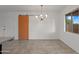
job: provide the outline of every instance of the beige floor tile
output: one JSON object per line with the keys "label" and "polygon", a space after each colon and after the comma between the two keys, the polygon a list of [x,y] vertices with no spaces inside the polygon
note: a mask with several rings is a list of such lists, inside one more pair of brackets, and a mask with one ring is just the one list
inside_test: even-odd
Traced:
{"label": "beige floor tile", "polygon": [[59,40],[30,40],[26,41],[28,40],[24,41],[15,40],[11,41],[3,42],[2,45],[3,45],[2,48],[3,51],[9,51],[7,52],[3,52],[3,54],[76,54],[76,52],[69,47],[61,41]]}

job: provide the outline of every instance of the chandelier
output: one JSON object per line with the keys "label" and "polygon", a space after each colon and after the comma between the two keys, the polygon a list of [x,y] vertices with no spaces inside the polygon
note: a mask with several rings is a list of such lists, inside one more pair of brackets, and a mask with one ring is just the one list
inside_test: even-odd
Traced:
{"label": "chandelier", "polygon": [[[43,7],[45,6],[41,5],[40,4],[41,10],[41,14],[37,16],[35,16],[37,20],[38,19],[43,20],[47,19],[47,15],[48,17],[47,13],[45,14],[46,11],[43,11]],[[45,10],[46,10],[46,9],[45,8]]]}

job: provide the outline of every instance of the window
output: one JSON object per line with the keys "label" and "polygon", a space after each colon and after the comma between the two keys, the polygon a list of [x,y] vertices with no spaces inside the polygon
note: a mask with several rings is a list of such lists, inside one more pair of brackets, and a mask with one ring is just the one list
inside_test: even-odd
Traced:
{"label": "window", "polygon": [[72,30],[71,31],[72,28],[71,27],[72,23],[71,25],[72,21],[71,18],[71,14],[67,14],[69,15],[66,15],[66,30],[67,32],[71,32]]}
{"label": "window", "polygon": [[79,10],[76,10],[68,14],[67,13],[65,17],[66,23],[66,32],[68,32],[79,33]]}
{"label": "window", "polygon": [[74,33],[78,33],[79,31],[78,32],[79,23],[79,19],[78,10],[77,10],[73,12],[72,15],[73,27],[73,31]]}

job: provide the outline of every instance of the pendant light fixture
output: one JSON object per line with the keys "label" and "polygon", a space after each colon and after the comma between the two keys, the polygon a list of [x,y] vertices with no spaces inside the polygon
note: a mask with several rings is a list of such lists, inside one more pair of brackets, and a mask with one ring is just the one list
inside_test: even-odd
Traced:
{"label": "pendant light fixture", "polygon": [[41,5],[40,4],[41,10],[41,14],[37,16],[36,17],[35,15],[36,19],[40,19],[41,21],[47,19],[47,15],[48,17],[47,13],[44,12],[47,12],[43,10],[45,10],[47,9],[42,10],[44,9],[42,8],[45,6]]}

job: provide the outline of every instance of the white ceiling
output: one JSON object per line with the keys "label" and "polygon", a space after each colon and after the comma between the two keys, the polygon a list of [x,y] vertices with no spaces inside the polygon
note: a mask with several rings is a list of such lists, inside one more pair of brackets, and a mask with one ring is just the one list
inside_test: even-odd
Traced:
{"label": "white ceiling", "polygon": [[[2,12],[7,11],[30,11],[28,10],[35,11],[40,11],[41,8],[40,5],[0,5],[0,10],[1,12],[4,11]],[[44,4],[43,9],[46,9],[48,11],[59,11],[64,10],[62,9],[66,6],[64,5],[45,5]]]}

